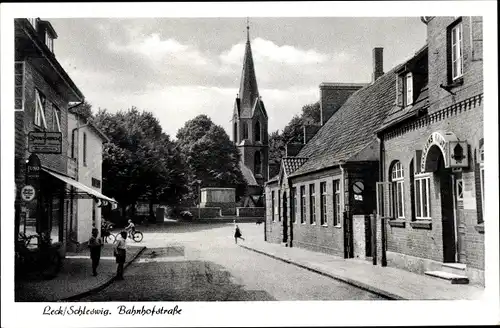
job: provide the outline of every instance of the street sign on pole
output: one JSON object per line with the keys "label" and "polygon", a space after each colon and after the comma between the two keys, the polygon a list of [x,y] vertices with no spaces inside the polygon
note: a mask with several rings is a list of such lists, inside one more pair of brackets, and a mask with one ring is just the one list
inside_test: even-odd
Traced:
{"label": "street sign on pole", "polygon": [[32,201],[35,197],[35,189],[34,187],[30,185],[27,185],[23,187],[21,191],[21,196],[24,201]]}
{"label": "street sign on pole", "polygon": [[62,132],[38,132],[32,131],[28,133],[28,151],[32,153],[62,154]]}

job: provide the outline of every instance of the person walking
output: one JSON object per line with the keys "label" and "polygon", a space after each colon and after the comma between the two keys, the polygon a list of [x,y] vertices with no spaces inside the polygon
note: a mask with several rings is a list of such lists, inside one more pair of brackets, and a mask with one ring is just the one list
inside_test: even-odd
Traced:
{"label": "person walking", "polygon": [[88,245],[90,249],[90,255],[92,262],[92,268],[93,276],[97,276],[97,267],[98,267],[101,254],[101,251],[103,246],[103,242],[101,237],[98,237],[98,229],[93,227],[92,231],[92,235],[89,240]]}
{"label": "person walking", "polygon": [[237,243],[238,238],[243,239],[241,240],[245,240],[242,236],[242,234],[237,224],[236,226],[234,236],[236,245]]}
{"label": "person walking", "polygon": [[121,238],[117,239],[115,247],[114,252],[116,259],[117,267],[116,280],[124,280],[123,275],[124,265],[126,257],[126,246],[127,232],[123,230],[120,234]]}

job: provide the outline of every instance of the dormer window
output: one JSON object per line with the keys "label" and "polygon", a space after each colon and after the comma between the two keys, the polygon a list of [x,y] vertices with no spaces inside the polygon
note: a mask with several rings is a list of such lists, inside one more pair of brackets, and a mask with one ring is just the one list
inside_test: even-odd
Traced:
{"label": "dormer window", "polygon": [[413,74],[409,71],[398,76],[397,83],[397,105],[401,107],[405,107],[413,104]]}
{"label": "dormer window", "polygon": [[37,25],[37,18],[27,18],[27,19],[36,31]]}
{"label": "dormer window", "polygon": [[53,27],[49,21],[43,20],[38,20],[37,25],[38,23],[38,35],[40,40],[43,41],[48,48],[51,52],[54,52],[54,40],[58,37]]}
{"label": "dormer window", "polygon": [[50,50],[51,51],[53,52],[53,39],[47,32],[45,35],[45,42],[47,46]]}

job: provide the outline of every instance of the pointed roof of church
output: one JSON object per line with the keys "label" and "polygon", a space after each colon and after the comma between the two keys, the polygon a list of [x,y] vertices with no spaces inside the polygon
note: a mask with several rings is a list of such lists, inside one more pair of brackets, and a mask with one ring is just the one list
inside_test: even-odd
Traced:
{"label": "pointed roof of church", "polygon": [[238,97],[239,97],[238,105],[239,109],[239,117],[252,117],[256,99],[259,99],[259,94],[257,84],[253,59],[251,48],[249,33],[249,27],[247,24],[247,40],[245,48],[245,52],[243,62],[243,66]]}

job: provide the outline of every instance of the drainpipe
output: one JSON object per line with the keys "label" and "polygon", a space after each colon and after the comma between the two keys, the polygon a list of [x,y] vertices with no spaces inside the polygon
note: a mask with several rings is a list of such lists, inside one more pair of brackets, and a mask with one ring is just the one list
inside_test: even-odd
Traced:
{"label": "drainpipe", "polygon": [[[384,182],[384,176],[385,168],[384,170],[385,156],[385,148],[383,140],[378,134],[376,139],[380,142],[379,153],[379,178],[380,182]],[[382,251],[381,258],[381,266],[387,266],[386,251],[386,238],[385,234],[386,220],[381,214],[381,240],[380,238],[382,246],[381,251]],[[384,200],[384,196],[380,199],[381,205],[381,210],[383,214]],[[377,264],[376,255],[376,246],[375,248],[375,256],[373,256],[373,264],[375,265]]]}

